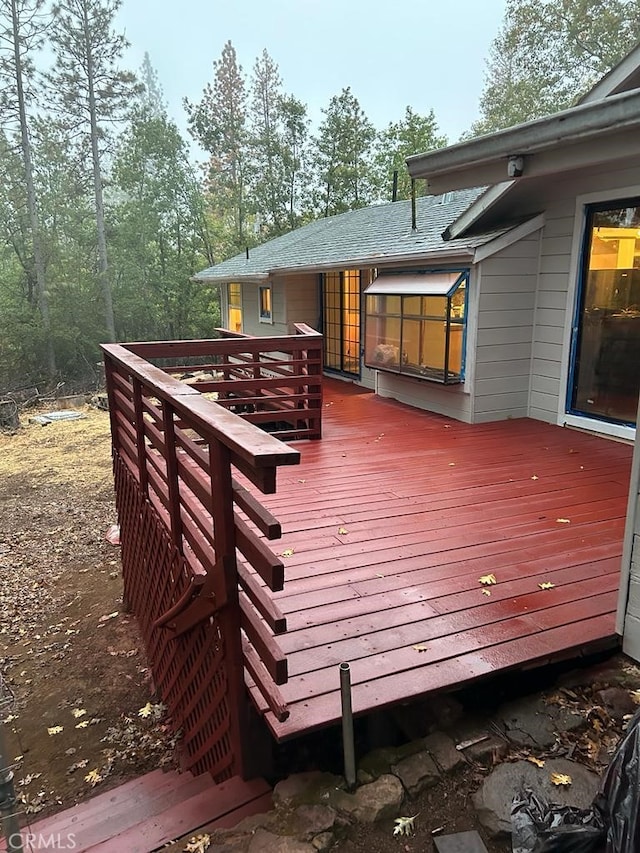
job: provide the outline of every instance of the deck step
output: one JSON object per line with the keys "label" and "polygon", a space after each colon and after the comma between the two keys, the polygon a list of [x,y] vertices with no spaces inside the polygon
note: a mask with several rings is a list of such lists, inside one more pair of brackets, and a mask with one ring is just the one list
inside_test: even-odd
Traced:
{"label": "deck step", "polygon": [[[140,821],[126,831],[117,834],[101,844],[84,848],[89,853],[150,853],[181,836],[195,833],[205,826],[216,822],[218,826],[232,827],[244,817],[264,810],[264,796],[270,789],[266,782],[260,779],[247,782],[237,777],[214,786],[175,806],[159,814]],[[255,804],[255,808],[243,809],[246,805]],[[244,813],[235,816],[241,808]]]}
{"label": "deck step", "polygon": [[[30,850],[50,849],[52,837],[59,839],[59,845],[71,842],[76,853],[91,851],[98,853],[148,853],[183,835],[191,834],[205,825],[232,827],[244,817],[270,808],[270,787],[261,779],[246,782],[236,777],[217,785],[207,773],[195,778],[189,773],[155,771],[65,811],[23,829],[24,844],[29,833]],[[0,851],[6,851],[5,843],[0,840]]]}

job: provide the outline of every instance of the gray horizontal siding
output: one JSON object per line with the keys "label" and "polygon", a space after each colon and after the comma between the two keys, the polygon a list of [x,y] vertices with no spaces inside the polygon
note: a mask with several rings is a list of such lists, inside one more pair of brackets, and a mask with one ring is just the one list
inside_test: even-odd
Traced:
{"label": "gray horizontal siding", "polygon": [[294,323],[305,323],[313,328],[317,327],[319,323],[319,283],[317,274],[299,274],[286,277],[284,281],[286,294],[286,321],[290,334],[294,331]]}
{"label": "gray horizontal siding", "polygon": [[377,391],[380,396],[392,398],[409,405],[413,406],[466,422],[471,422],[471,396],[466,393],[461,385],[445,386],[431,382],[397,376],[383,371],[377,371]]}
{"label": "gray horizontal siding", "polygon": [[484,260],[481,265],[478,319],[476,334],[473,411],[473,422],[479,422],[526,416],[528,405],[533,333],[533,319],[535,307],[539,249],[539,231],[525,238]]}

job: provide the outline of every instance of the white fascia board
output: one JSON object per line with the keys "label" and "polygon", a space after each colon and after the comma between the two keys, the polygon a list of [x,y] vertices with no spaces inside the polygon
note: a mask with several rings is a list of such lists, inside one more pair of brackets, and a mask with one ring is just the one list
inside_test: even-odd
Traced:
{"label": "white fascia board", "polygon": [[486,212],[498,202],[508,192],[515,182],[513,180],[500,183],[490,187],[446,229],[442,236],[446,240],[454,239],[460,236],[469,228]]}
{"label": "white fascia board", "polygon": [[475,262],[480,262],[520,240],[541,229],[545,223],[545,214],[541,213],[492,240],[478,247],[475,252]]}
{"label": "white fascia board", "polygon": [[612,95],[631,78],[638,74],[640,70],[640,43],[631,51],[584,95],[577,101],[579,105],[601,100]]}
{"label": "white fascia board", "polygon": [[[457,172],[479,171],[481,167],[501,164],[502,170],[500,177],[490,183],[496,183],[504,179],[507,163],[510,156],[533,154],[555,148],[563,148],[573,143],[599,138],[620,129],[640,127],[640,88],[595,102],[583,104],[551,115],[428,153],[415,155],[406,160],[411,178],[427,178],[429,190],[435,195],[447,190],[441,185],[436,185],[436,180],[448,178],[447,188],[461,187],[460,182],[454,179]],[[468,186],[484,184],[481,178],[473,183],[463,184]]]}

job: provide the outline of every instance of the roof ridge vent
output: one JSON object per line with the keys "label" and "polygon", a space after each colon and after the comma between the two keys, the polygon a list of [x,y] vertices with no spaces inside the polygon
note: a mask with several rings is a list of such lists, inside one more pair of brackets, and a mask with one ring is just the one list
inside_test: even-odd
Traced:
{"label": "roof ridge vent", "polygon": [[452,191],[449,191],[442,194],[441,195],[438,202],[440,204],[445,204],[450,203],[453,199],[453,195],[454,195]]}

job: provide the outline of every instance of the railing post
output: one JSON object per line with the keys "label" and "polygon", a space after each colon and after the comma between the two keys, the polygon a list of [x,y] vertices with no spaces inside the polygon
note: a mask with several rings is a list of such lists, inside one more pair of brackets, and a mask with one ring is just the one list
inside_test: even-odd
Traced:
{"label": "railing post", "polygon": [[132,376],[133,401],[135,413],[135,423],[137,446],[139,480],[140,488],[144,497],[148,499],[148,478],[146,452],[146,443],[144,427],[144,423],[142,399],[142,385],[140,381]]}
{"label": "railing post", "polygon": [[218,617],[222,636],[224,640],[228,687],[230,738],[235,761],[234,772],[245,777],[250,773],[249,748],[249,728],[248,701],[244,678],[244,663],[241,634],[241,617],[239,600],[232,476],[229,449],[216,440],[210,440],[209,445],[209,455],[212,496],[212,511],[214,531],[214,545],[217,563],[224,566],[224,581],[226,596],[226,604],[220,611]]}
{"label": "railing post", "polygon": [[173,418],[173,410],[168,401],[162,400],[162,406],[164,427],[165,455],[167,474],[167,482],[169,506],[168,508],[171,526],[171,537],[172,543],[181,555],[183,551],[182,542],[182,525],[180,505],[179,479],[178,474],[176,454],[175,426]]}

